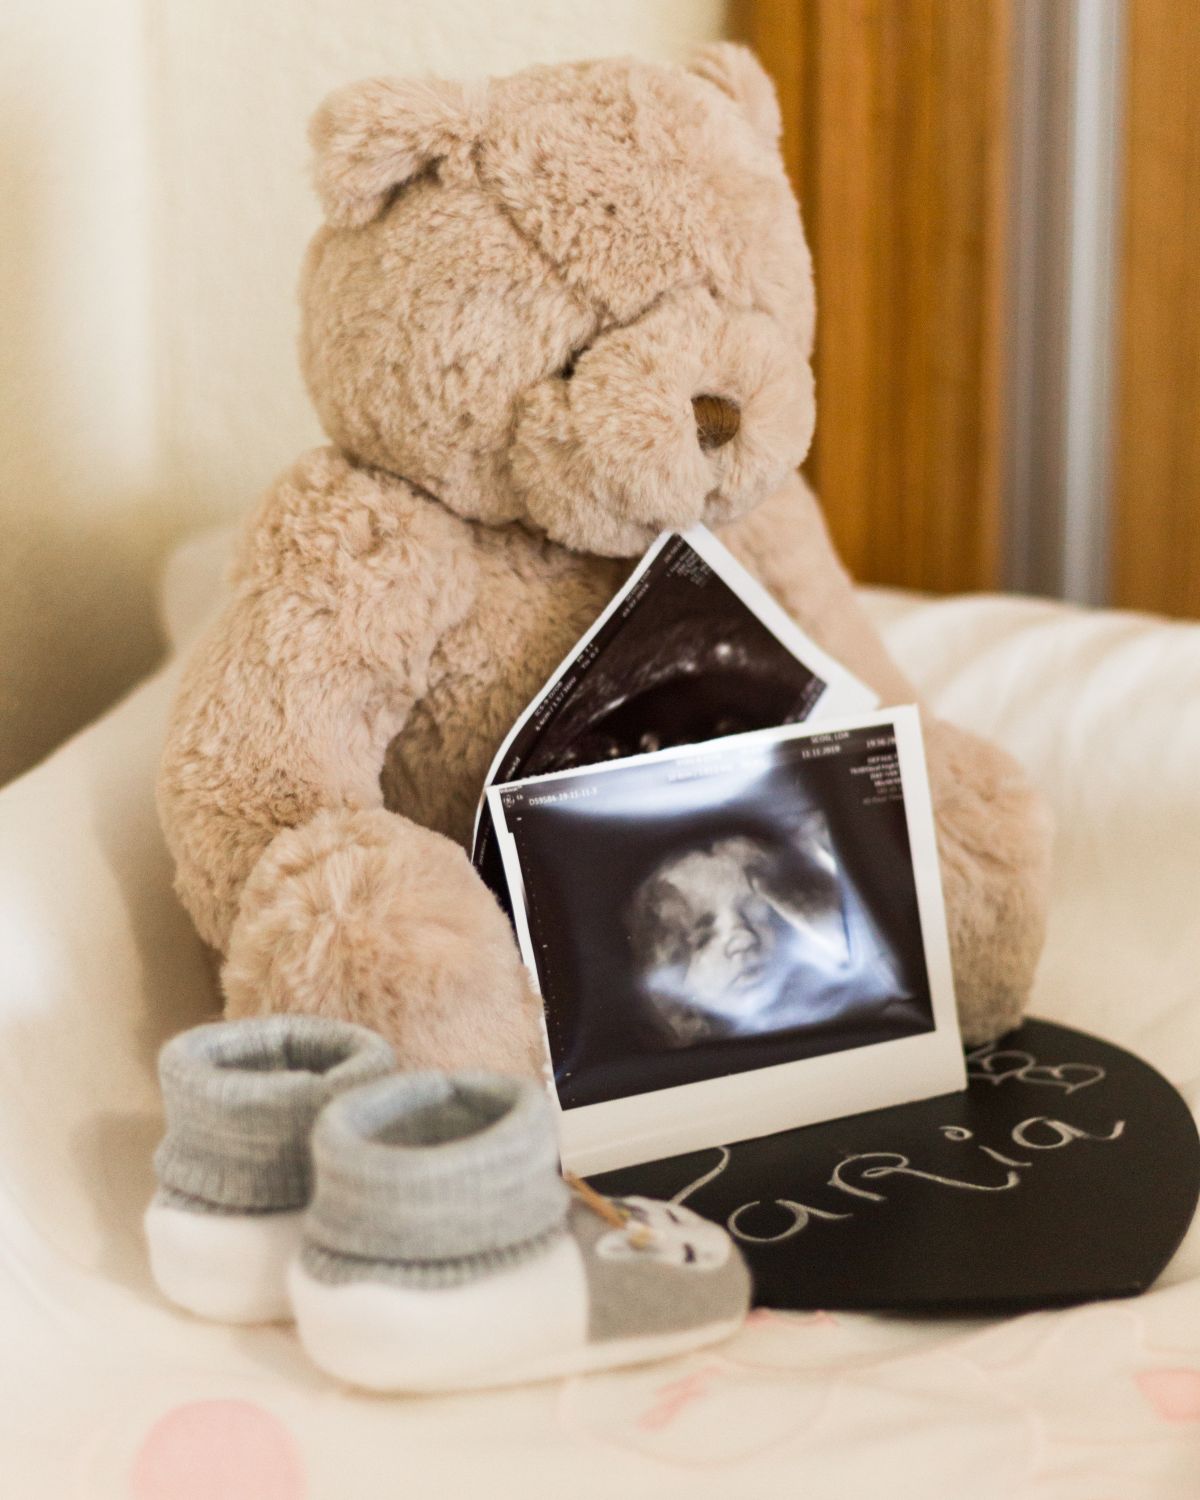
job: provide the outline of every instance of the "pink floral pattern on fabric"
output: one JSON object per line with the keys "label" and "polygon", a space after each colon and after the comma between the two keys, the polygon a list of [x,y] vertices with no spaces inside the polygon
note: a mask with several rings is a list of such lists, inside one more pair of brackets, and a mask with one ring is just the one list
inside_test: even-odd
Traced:
{"label": "pink floral pattern on fabric", "polygon": [[1192,1368],[1164,1368],[1139,1371],[1135,1376],[1136,1385],[1158,1415],[1165,1421],[1200,1423],[1200,1370]]}
{"label": "pink floral pattern on fabric", "polygon": [[666,1383],[658,1389],[656,1402],[647,1408],[636,1422],[643,1431],[656,1431],[665,1427],[675,1420],[688,1404],[707,1395],[713,1379],[721,1373],[720,1365],[706,1365],[675,1381]]}
{"label": "pink floral pattern on fabric", "polygon": [[578,1440],[602,1443],[646,1455],[681,1468],[708,1469],[715,1465],[731,1465],[802,1436],[819,1417],[829,1396],[825,1382],[796,1386],[789,1380],[781,1391],[769,1372],[761,1374],[737,1367],[718,1350],[708,1357],[692,1356],[664,1363],[565,1380],[559,1394],[559,1415],[566,1429]]}
{"label": "pink floral pattern on fabric", "polygon": [[1149,1341],[1142,1304],[1103,1304],[976,1325],[930,1324],[916,1330],[904,1321],[847,1314],[755,1312],[737,1337],[707,1353],[657,1366],[563,1382],[559,1413],[569,1433],[685,1469],[735,1468],[772,1452],[822,1475],[836,1471],[846,1493],[873,1493],[881,1473],[891,1471],[896,1496],[968,1492],[976,1500],[1196,1500],[1200,1495],[1200,1372],[1182,1351]]}
{"label": "pink floral pattern on fabric", "polygon": [[162,1417],[150,1428],[137,1454],[131,1476],[132,1500],[259,1500],[304,1500],[307,1489],[300,1453],[290,1431],[274,1414],[246,1400],[205,1400],[179,1405]]}

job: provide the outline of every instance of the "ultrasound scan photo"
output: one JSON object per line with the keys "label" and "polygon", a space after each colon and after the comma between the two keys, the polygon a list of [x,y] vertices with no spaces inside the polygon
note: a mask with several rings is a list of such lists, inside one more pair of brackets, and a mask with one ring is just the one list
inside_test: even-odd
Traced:
{"label": "ultrasound scan photo", "polygon": [[630,904],[628,925],[638,986],[649,1014],[661,1025],[664,1039],[677,1047],[723,1037],[762,1036],[836,1021],[874,1006],[896,1020],[920,1021],[920,1013],[859,899],[840,873],[825,818],[815,812],[800,818],[784,840],[734,835],[682,846],[670,853],[641,885]]}
{"label": "ultrasound scan photo", "polygon": [[895,734],[878,725],[834,732],[795,731],[795,737],[740,735],[695,750],[555,775],[494,791],[527,947],[543,996],[554,1080],[561,1106],[567,1109],[886,1042],[934,1030],[934,1016]]}
{"label": "ultrasound scan photo", "polygon": [[[689,745],[756,729],[804,721],[818,711],[871,707],[874,696],[788,623],[715,538],[698,527],[687,535],[671,534],[658,540],[612,605],[501,746],[487,779],[493,784]],[[508,892],[486,804],[478,820],[473,860],[487,884],[507,906]]]}

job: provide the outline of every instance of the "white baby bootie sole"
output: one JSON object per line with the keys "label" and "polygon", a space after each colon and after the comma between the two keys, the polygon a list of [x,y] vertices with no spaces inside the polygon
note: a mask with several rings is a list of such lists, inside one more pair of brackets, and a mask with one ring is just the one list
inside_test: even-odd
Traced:
{"label": "white baby bootie sole", "polygon": [[203,1318],[241,1324],[292,1320],[292,1308],[287,1292],[287,1271],[301,1244],[304,1210],[254,1213],[205,1213],[155,1202],[147,1209],[144,1221],[152,1273],[159,1288],[173,1303]]}
{"label": "white baby bootie sole", "polygon": [[717,1342],[737,1332],[743,1317],[656,1334],[588,1341],[589,1292],[583,1258],[575,1240],[566,1234],[554,1247],[528,1260],[460,1285],[430,1288],[369,1279],[335,1284],[315,1278],[297,1260],[288,1276],[298,1335],[312,1363],[343,1382],[378,1392],[436,1393],[504,1386],[604,1370],[682,1354]]}

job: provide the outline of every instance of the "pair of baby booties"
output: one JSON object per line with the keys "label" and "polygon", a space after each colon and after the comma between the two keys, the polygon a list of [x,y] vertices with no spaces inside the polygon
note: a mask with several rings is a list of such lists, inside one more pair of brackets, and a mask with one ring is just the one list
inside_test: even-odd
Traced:
{"label": "pair of baby booties", "polygon": [[434,1392],[514,1383],[602,1369],[678,1354],[718,1341],[738,1329],[750,1304],[750,1274],[726,1232],[681,1206],[638,1198],[607,1200],[560,1176],[552,1109],[543,1089],[532,1080],[485,1073],[397,1073],[391,1048],[376,1032],[340,1020],[296,1015],[213,1023],[185,1032],[163,1047],[159,1068],[168,1128],[154,1158],[159,1187],[145,1217],[152,1272],[171,1301],[202,1317],[236,1323],[293,1320],[313,1364],[350,1385],[385,1392]]}

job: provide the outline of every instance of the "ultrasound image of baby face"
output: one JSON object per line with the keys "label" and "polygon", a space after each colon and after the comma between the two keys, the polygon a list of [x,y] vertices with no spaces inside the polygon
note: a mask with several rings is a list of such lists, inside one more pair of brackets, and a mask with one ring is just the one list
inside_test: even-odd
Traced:
{"label": "ultrasound image of baby face", "polygon": [[813,818],[794,834],[790,860],[753,838],[735,835],[669,855],[639,888],[632,904],[630,924],[636,963],[643,977],[645,991],[680,1045],[713,1034],[751,1033],[780,1020],[776,1013],[799,961],[834,971],[848,963],[847,939],[836,865],[823,819]]}

